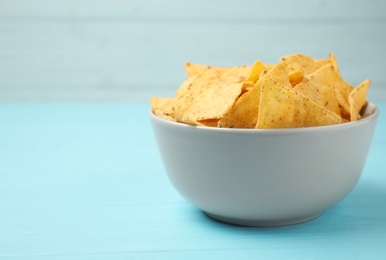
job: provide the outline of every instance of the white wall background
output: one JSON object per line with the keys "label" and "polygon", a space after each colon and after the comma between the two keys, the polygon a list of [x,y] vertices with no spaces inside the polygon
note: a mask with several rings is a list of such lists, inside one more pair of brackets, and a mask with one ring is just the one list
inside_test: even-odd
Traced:
{"label": "white wall background", "polygon": [[370,99],[386,100],[386,0],[276,0],[264,1],[242,0],[192,0],[188,1],[176,0],[134,0],[130,1],[110,0],[0,0],[0,100],[107,101],[143,101],[154,95],[170,96],[185,77],[182,64],[187,61],[226,66],[240,64],[250,64],[258,58],[268,63],[277,62],[280,56],[293,53],[302,53],[320,58],[327,57],[329,52],[335,52],[343,75],[350,83],[357,84],[368,76],[372,81]]}

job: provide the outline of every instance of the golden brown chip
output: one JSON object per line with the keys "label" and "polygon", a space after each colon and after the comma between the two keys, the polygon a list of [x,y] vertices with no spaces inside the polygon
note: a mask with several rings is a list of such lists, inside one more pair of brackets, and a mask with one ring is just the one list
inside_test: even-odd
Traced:
{"label": "golden brown chip", "polygon": [[228,113],[219,119],[218,124],[219,127],[238,128],[253,128],[257,121],[258,111],[259,98],[260,94],[260,79],[249,91],[240,97],[232,108],[230,109]]}
{"label": "golden brown chip", "polygon": [[183,95],[186,92],[190,91],[190,89],[194,80],[197,78],[198,74],[189,77],[184,81],[176,92],[176,97]]}
{"label": "golden brown chip", "polygon": [[247,128],[278,128],[320,126],[354,121],[367,116],[360,114],[367,101],[366,95],[371,81],[365,80],[356,88],[344,80],[340,74],[337,62],[334,53],[330,53],[329,59],[314,59],[308,56],[300,54],[287,55],[281,58],[279,64],[264,64],[259,60],[251,66],[219,67],[187,62],[184,66],[188,77],[178,89],[174,98],[152,98],[150,101],[153,113],[165,119],[197,126]]}
{"label": "golden brown chip", "polygon": [[246,93],[247,92],[252,88],[255,83],[255,82],[250,81],[246,81],[243,83],[242,90],[242,94]]}
{"label": "golden brown chip", "polygon": [[306,97],[270,79],[265,79],[261,87],[261,95],[260,100],[258,121],[255,128],[266,128],[264,129],[275,128],[291,128],[329,125],[341,123],[341,117],[325,108],[320,106]]}
{"label": "golden brown chip", "polygon": [[288,75],[290,81],[292,86],[293,87],[297,85],[302,82],[304,76],[304,72],[300,70],[294,70],[296,71],[291,71]]}
{"label": "golden brown chip", "polygon": [[293,55],[288,55],[280,58],[280,62],[285,66],[288,73],[289,74],[296,71],[302,71],[304,76],[309,74],[317,70],[323,66],[329,63],[329,60],[315,59],[312,58],[308,56],[301,54],[291,54]]}
{"label": "golden brown chip", "polygon": [[326,108],[340,116],[340,108],[338,102],[336,98],[335,89],[335,85],[338,79],[338,76],[333,67],[329,62],[328,64],[324,66],[316,71],[310,74],[305,76],[302,82],[293,88],[296,92],[305,96],[321,106]]}
{"label": "golden brown chip", "polygon": [[351,92],[354,88],[352,85],[345,81],[343,79],[340,73],[340,71],[334,53],[330,53],[329,58],[330,61],[339,77],[336,83],[337,88],[336,93],[339,105],[346,111],[344,112],[350,113],[350,107],[348,101],[348,97]]}
{"label": "golden brown chip", "polygon": [[210,68],[206,70],[201,74],[197,76],[195,80],[191,84],[189,91],[186,91],[179,96],[177,96],[174,104],[175,108],[175,117],[178,121],[193,125],[199,125],[201,120],[218,119],[228,112],[228,111],[233,105],[241,93],[242,87],[245,80],[250,75],[251,67],[245,67],[239,67],[229,68],[225,70],[219,70],[214,68]]}
{"label": "golden brown chip", "polygon": [[184,66],[185,70],[189,78],[190,77],[196,75],[202,74],[204,71],[211,67],[211,66],[196,63],[192,63],[188,62],[184,64]]}
{"label": "golden brown chip", "polygon": [[250,81],[256,83],[259,78],[261,71],[265,69],[265,67],[263,63],[259,60],[253,64],[253,65],[251,73],[248,78],[247,81]]}
{"label": "golden brown chip", "polygon": [[220,118],[218,125],[219,127],[242,128],[254,128],[257,121],[259,104],[260,96],[261,84],[265,78],[269,78],[275,81],[280,83],[284,86],[291,88],[291,85],[289,81],[288,76],[284,67],[282,64],[278,64],[265,74],[258,81],[248,92],[241,96],[227,114]]}
{"label": "golden brown chip", "polygon": [[267,73],[268,75],[269,70],[265,69],[263,70],[262,70],[260,74],[259,79],[263,78]]}
{"label": "golden brown chip", "polygon": [[341,112],[342,122],[347,123],[345,122],[349,122],[351,121],[350,114],[346,112],[343,108],[341,108]]}
{"label": "golden brown chip", "polygon": [[197,122],[203,126],[217,127],[218,125],[218,119],[208,119],[204,120],[201,120]]}
{"label": "golden brown chip", "polygon": [[360,118],[360,114],[359,114],[362,108],[367,102],[367,100],[366,96],[370,83],[370,81],[371,80],[367,79],[360,84],[350,93],[348,101],[349,100],[351,121],[355,121],[359,119]]}
{"label": "golden brown chip", "polygon": [[158,116],[170,121],[176,121],[176,120],[173,115],[173,111],[174,111],[173,107],[173,103],[174,99],[172,98],[164,98],[154,97],[150,99],[150,105],[151,103],[153,113]]}
{"label": "golden brown chip", "polygon": [[[202,64],[186,62],[184,65],[185,70],[189,78],[190,77],[199,75],[203,73],[207,70],[209,69],[216,70],[222,73],[226,73],[235,75],[239,74],[244,75],[245,70],[252,72],[252,66],[239,66],[227,67],[211,66]],[[245,78],[242,80],[246,80]]]}

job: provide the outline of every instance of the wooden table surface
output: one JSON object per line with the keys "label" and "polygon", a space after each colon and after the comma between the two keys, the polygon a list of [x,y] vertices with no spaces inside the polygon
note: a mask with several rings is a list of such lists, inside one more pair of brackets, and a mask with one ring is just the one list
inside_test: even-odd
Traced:
{"label": "wooden table surface", "polygon": [[181,197],[169,183],[156,147],[148,116],[149,105],[145,102],[132,103],[2,102],[0,109],[0,259],[205,259],[239,259],[244,257],[250,259],[284,258],[305,259],[334,259],[338,258],[357,259],[380,259],[386,257],[386,115],[381,111],[386,111],[386,102],[377,102],[381,112],[371,150],[361,179],[353,191],[344,199],[315,220],[298,225],[270,228],[253,228],[228,225],[212,220]]}

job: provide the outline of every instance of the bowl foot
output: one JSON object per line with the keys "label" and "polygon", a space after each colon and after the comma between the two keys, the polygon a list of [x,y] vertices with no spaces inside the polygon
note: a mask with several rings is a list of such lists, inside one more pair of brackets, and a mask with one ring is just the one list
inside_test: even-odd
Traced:
{"label": "bowl foot", "polygon": [[220,216],[206,212],[203,212],[207,215],[212,218],[216,220],[224,223],[242,226],[266,227],[282,226],[298,224],[306,222],[314,219],[320,216],[323,212],[320,212],[316,214],[310,216],[295,218],[296,219],[280,220],[259,220],[239,219]]}

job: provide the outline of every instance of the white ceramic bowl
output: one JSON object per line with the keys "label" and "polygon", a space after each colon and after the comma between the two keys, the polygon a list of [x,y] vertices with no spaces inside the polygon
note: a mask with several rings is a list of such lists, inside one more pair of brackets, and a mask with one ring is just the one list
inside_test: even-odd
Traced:
{"label": "white ceramic bowl", "polygon": [[213,218],[228,223],[251,226],[274,226],[301,223],[319,216],[322,212],[342,199],[353,189],[362,173],[375,128],[378,110],[373,104],[368,104],[366,109],[371,115],[359,121],[330,126],[288,129],[236,129],[201,127],[195,127],[167,121],[150,113],[151,120],[161,156],[168,175],[173,185],[182,196]]}

